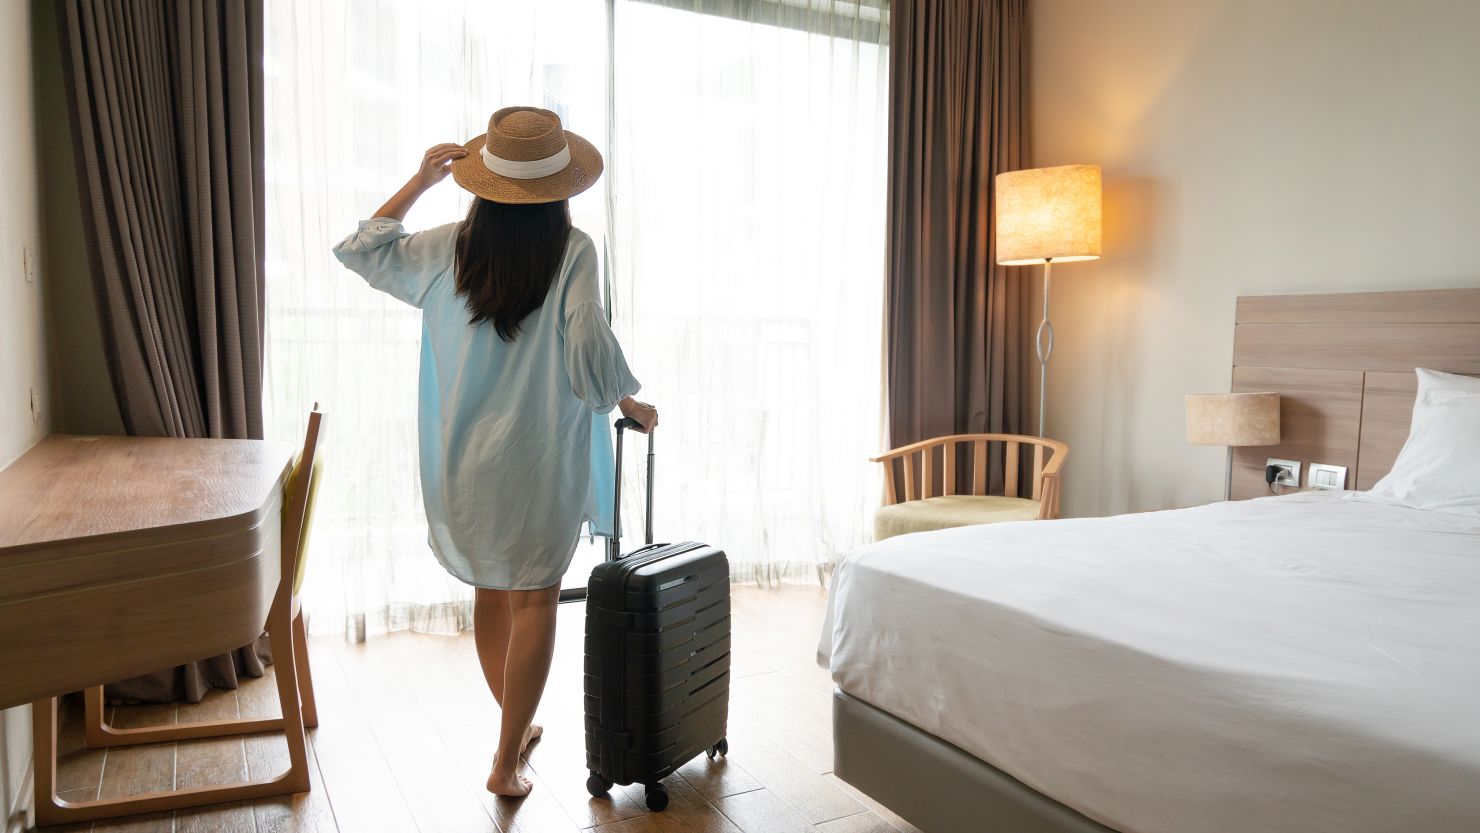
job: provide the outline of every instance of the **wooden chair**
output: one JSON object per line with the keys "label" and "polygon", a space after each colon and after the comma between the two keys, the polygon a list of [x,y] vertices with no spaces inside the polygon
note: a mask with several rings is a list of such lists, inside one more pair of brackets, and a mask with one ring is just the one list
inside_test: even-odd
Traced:
{"label": "wooden chair", "polygon": [[84,717],[86,744],[91,747],[110,747],[283,731],[287,742],[290,765],[286,771],[273,778],[152,793],[107,800],[68,802],[57,798],[54,786],[56,738],[36,738],[37,777],[35,786],[38,824],[47,825],[162,811],[308,791],[310,787],[305,730],[318,725],[304,624],[299,599],[309,530],[323,462],[316,452],[323,417],[316,404],[309,416],[303,450],[296,461],[285,488],[281,533],[281,578],[265,625],[273,656],[282,717],[209,721],[132,729],[115,728],[104,720],[103,685],[84,690]]}
{"label": "wooden chair", "polygon": [[[1069,450],[1066,443],[1032,436],[1000,434],[967,434],[938,437],[903,446],[871,459],[884,465],[886,488],[885,504],[875,517],[875,540],[912,532],[991,522],[1058,518],[1060,505],[1061,469]],[[989,495],[988,457],[992,443],[1003,444],[1003,494]],[[1032,473],[1027,497],[1021,497],[1022,446],[1032,447]],[[970,469],[957,468],[964,451]]]}

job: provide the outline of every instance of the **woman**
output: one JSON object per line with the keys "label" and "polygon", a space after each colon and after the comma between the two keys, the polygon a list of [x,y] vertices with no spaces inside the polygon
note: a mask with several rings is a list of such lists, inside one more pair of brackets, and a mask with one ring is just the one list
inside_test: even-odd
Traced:
{"label": "woman", "polygon": [[[421,478],[432,551],[450,574],[475,587],[475,643],[485,678],[502,711],[501,734],[486,788],[501,796],[525,796],[532,784],[518,774],[519,756],[542,729],[532,721],[546,682],[553,652],[560,579],[571,561],[583,520],[609,529],[594,490],[611,486],[611,461],[604,419],[592,419],[617,407],[648,431],[657,426],[657,410],[630,397],[639,390],[601,308],[595,247],[587,235],[571,226],[567,199],[593,185],[604,165],[592,144],[562,128],[556,113],[517,106],[493,113],[487,133],[462,145],[442,144],[428,150],[419,170],[399,192],[334,249],[337,257],[372,286],[423,310],[419,419]],[[410,235],[400,223],[419,196],[449,174],[476,197],[464,221]],[[593,455],[593,430],[602,441]]]}

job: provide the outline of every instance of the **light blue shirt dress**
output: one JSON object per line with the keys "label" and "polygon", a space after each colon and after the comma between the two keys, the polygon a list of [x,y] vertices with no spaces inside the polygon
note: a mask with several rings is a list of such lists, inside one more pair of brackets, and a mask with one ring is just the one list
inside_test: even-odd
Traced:
{"label": "light blue shirt dress", "polygon": [[572,228],[563,261],[543,305],[522,322],[516,341],[504,342],[487,321],[472,327],[466,301],[454,291],[455,223],[410,235],[393,219],[376,218],[360,222],[359,229],[333,248],[338,259],[375,288],[424,311],[419,392],[420,467],[431,548],[443,566],[458,579],[480,588],[539,589],[559,583],[571,560],[585,521],[596,534],[610,534],[613,462],[608,414],[622,398],[639,390],[600,303],[595,246],[587,234]]}

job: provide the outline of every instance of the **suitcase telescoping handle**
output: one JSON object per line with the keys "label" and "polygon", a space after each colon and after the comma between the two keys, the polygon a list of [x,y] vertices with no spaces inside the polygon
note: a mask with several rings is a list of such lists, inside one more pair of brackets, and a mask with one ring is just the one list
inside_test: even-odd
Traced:
{"label": "suitcase telescoping handle", "polygon": [[[622,532],[621,521],[621,494],[624,432],[628,428],[640,428],[642,424],[632,418],[624,417],[616,421],[615,474],[613,535],[608,544],[607,561],[615,561],[621,557],[620,540]],[[646,512],[645,544],[652,544],[654,539],[653,522],[654,442],[653,431],[647,433]]]}

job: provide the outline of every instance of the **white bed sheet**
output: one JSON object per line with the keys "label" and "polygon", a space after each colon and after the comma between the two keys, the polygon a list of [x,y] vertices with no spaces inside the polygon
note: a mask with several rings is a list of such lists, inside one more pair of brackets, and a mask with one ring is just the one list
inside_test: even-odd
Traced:
{"label": "white bed sheet", "polygon": [[901,536],[849,553],[836,570],[818,656],[843,690],[971,753],[1057,801],[1123,833],[1480,831],[1480,520],[1354,500],[1351,492],[1302,494],[1111,518],[979,526]]}

